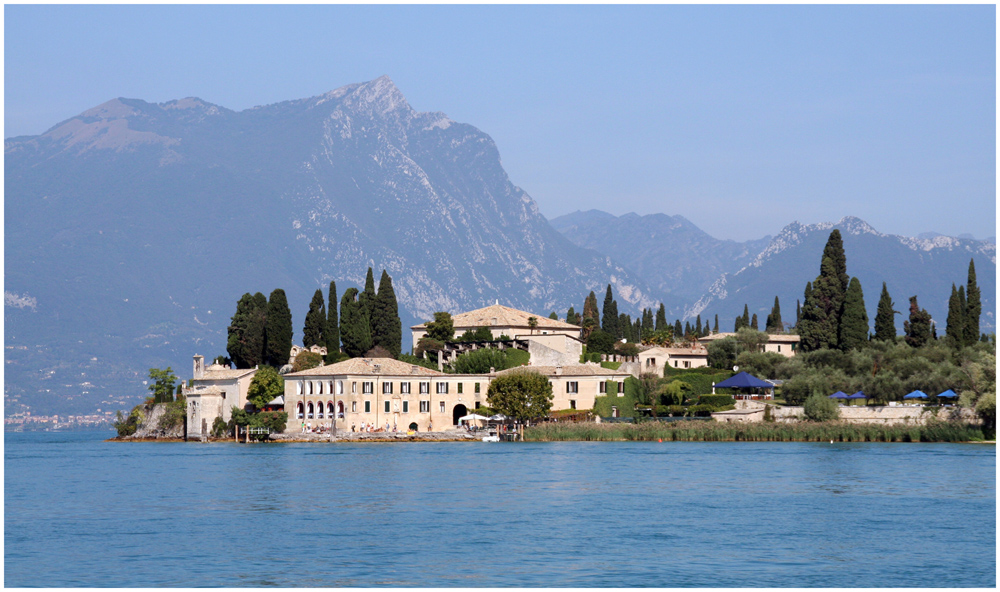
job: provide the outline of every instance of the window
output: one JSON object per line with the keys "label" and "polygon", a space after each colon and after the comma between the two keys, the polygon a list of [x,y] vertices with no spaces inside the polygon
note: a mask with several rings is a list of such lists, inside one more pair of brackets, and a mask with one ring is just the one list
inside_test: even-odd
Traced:
{"label": "window", "polygon": [[363,382],[362,387],[363,385],[363,394],[372,394],[373,392],[373,382]]}
{"label": "window", "polygon": [[566,383],[567,388],[566,392],[572,394],[578,392],[578,381],[571,381]]}
{"label": "window", "polygon": [[602,394],[606,394],[607,390],[607,381],[603,381],[599,383],[599,393]]}
{"label": "window", "polygon": [[685,361],[684,364],[684,368],[690,368],[690,363],[689,361]]}
{"label": "window", "polygon": [[419,393],[422,394],[429,394],[429,382],[420,382],[419,385]]}
{"label": "window", "polygon": [[402,382],[400,386],[400,393],[403,394],[410,394],[410,383],[408,382]]}
{"label": "window", "polygon": [[482,404],[478,401],[476,401],[474,407],[475,409],[479,409],[481,405]]}
{"label": "window", "polygon": [[371,411],[371,402],[369,401],[365,401],[364,404],[364,412],[366,413],[370,413]]}
{"label": "window", "polygon": [[343,381],[337,381],[337,385],[336,394],[341,396],[344,392],[343,383]]}
{"label": "window", "polygon": [[391,394],[393,393],[393,389],[392,384],[391,382],[383,382],[383,388],[382,390],[383,394]]}
{"label": "window", "polygon": [[570,407],[570,409],[576,409],[576,402],[575,400],[571,400],[569,401]]}
{"label": "window", "polygon": [[357,384],[356,382],[352,382],[352,390],[351,388],[352,393],[357,393]]}
{"label": "window", "polygon": [[384,411],[385,413],[389,413],[391,410],[390,405],[390,401],[386,400],[388,401],[384,401]]}
{"label": "window", "polygon": [[781,345],[779,345],[781,344],[777,345],[777,352],[780,353],[781,353]]}
{"label": "window", "polygon": [[677,368],[678,366],[678,362],[676,359],[674,362],[674,367]]}
{"label": "window", "polygon": [[478,394],[481,392],[480,389],[480,382],[479,384],[478,382],[474,384],[474,393]]}
{"label": "window", "polygon": [[458,383],[457,388],[457,394],[463,394],[463,383]]}
{"label": "window", "polygon": [[405,400],[402,403],[402,412],[404,413],[408,413],[409,411],[409,407],[408,402],[409,401]]}
{"label": "window", "polygon": [[616,406],[612,406],[612,417],[616,418],[620,416],[619,415],[618,409]]}
{"label": "window", "polygon": [[436,384],[436,392],[439,394],[447,394],[449,391],[449,383],[445,382],[440,382]]}
{"label": "window", "polygon": [[352,403],[352,413],[356,413],[357,411],[357,403],[358,402],[354,401]]}
{"label": "window", "polygon": [[420,401],[419,404],[419,411],[422,413],[429,413],[430,411],[430,401]]}
{"label": "window", "polygon": [[440,401],[439,404],[439,409],[440,413],[444,413],[445,411],[445,403],[444,401]]}
{"label": "window", "polygon": [[300,381],[296,381],[296,394],[298,395],[302,395],[303,393],[303,383]]}
{"label": "window", "polygon": [[323,419],[324,417],[324,406],[322,402],[320,402],[317,407],[317,418],[319,419]]}

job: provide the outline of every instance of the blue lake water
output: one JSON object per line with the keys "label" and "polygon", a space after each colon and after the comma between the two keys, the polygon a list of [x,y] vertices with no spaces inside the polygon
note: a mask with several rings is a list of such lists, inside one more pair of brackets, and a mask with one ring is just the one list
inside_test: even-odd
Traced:
{"label": "blue lake water", "polygon": [[994,587],[996,583],[996,465],[993,445],[923,444],[701,443],[499,443],[293,444],[104,443],[109,432],[11,433],[5,435],[5,585],[76,587],[248,586],[611,587]]}

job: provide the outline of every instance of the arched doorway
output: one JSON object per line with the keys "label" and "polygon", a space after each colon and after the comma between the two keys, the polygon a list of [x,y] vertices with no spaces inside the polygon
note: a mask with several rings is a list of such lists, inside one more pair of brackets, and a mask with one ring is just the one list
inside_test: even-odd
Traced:
{"label": "arched doorway", "polygon": [[418,431],[418,424],[415,422],[413,422],[409,424],[408,429],[412,431]]}
{"label": "arched doorway", "polygon": [[459,419],[464,416],[468,414],[467,407],[463,404],[459,404],[454,407],[453,414],[453,425],[459,425]]}

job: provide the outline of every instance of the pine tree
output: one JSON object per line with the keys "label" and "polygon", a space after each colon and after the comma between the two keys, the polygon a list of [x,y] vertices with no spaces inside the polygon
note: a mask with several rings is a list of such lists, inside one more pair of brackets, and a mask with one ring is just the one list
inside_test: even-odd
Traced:
{"label": "pine tree", "polygon": [[372,329],[372,340],[373,346],[380,346],[389,352],[392,358],[398,358],[401,351],[401,341],[402,337],[401,322],[398,312],[398,306],[392,283],[391,277],[383,270],[378,289],[371,308],[373,317],[370,322]]}
{"label": "pine tree", "polygon": [[845,298],[844,311],[841,318],[840,333],[838,341],[840,349],[846,351],[860,347],[868,340],[869,322],[864,301],[863,291],[860,281],[856,277],[851,279]]}
{"label": "pine tree", "polygon": [[874,325],[875,332],[873,338],[874,340],[891,341],[895,341],[897,332],[894,322],[894,316],[900,312],[893,310],[894,305],[887,289],[886,283],[884,281],[881,293]]}
{"label": "pine tree", "polygon": [[951,293],[949,301],[946,330],[946,335],[956,347],[961,347],[965,342],[966,337],[965,332],[968,326],[965,317],[965,308],[960,300],[958,290],[953,282],[951,289]]}
{"label": "pine tree", "polygon": [[321,289],[317,289],[311,301],[307,312],[305,316],[303,331],[303,346],[308,349],[314,345],[325,345],[324,331],[327,320],[326,318],[324,301]]}
{"label": "pine tree", "polygon": [[327,329],[324,335],[327,349],[327,362],[334,360],[340,351],[340,332],[338,310],[337,290],[335,282],[330,281],[328,296],[329,308],[327,312]]}
{"label": "pine tree", "polygon": [[904,322],[904,330],[906,343],[913,347],[921,347],[931,340],[931,318],[929,314],[926,310],[919,308],[916,295],[910,298],[909,320]]}
{"label": "pine tree", "polygon": [[601,314],[603,321],[601,326],[602,330],[612,335],[617,339],[620,338],[621,331],[618,325],[619,316],[617,311],[617,307],[613,298],[612,287],[608,284]]}
{"label": "pine tree", "polygon": [[357,299],[359,293],[357,289],[352,287],[345,291],[340,304],[340,333],[344,353],[354,358],[363,356],[372,346],[372,340],[370,330],[370,323],[361,304]]}
{"label": "pine tree", "polygon": [[285,293],[282,289],[275,289],[268,299],[265,328],[266,344],[264,363],[278,369],[288,363],[293,341],[293,332],[292,315],[290,311]]}
{"label": "pine tree", "polygon": [[976,343],[980,335],[981,295],[977,284],[974,264],[974,260],[970,259],[968,278],[965,293],[966,300],[965,319],[966,324],[965,337],[965,345],[971,345]]}
{"label": "pine tree", "polygon": [[661,302],[656,314],[654,330],[655,331],[667,330],[668,325],[665,314],[665,308],[663,303]]}
{"label": "pine tree", "polygon": [[778,297],[776,296],[771,312],[767,317],[765,330],[769,333],[783,333],[783,326]]}

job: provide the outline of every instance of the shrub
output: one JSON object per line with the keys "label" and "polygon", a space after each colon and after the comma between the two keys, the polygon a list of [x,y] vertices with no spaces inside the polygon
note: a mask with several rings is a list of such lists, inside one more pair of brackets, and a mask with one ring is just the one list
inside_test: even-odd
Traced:
{"label": "shrub", "polygon": [[719,407],[734,406],[734,399],[732,396],[723,394],[706,394],[698,396],[698,405],[708,405],[714,407]]}
{"label": "shrub", "polygon": [[118,437],[127,437],[133,435],[137,430],[138,426],[144,419],[144,415],[142,411],[142,406],[135,406],[127,417],[119,410],[116,415],[116,419],[113,424],[118,434]]}
{"label": "shrub", "polygon": [[297,372],[317,367],[321,365],[323,361],[323,358],[320,354],[308,351],[301,351],[296,357],[293,364],[293,371]]}
{"label": "shrub", "polygon": [[826,396],[819,394],[812,394],[805,400],[804,407],[804,412],[807,418],[814,421],[830,421],[839,419],[840,413],[836,402]]}
{"label": "shrub", "polygon": [[596,353],[609,355],[614,353],[615,343],[615,339],[611,334],[599,329],[595,329],[590,335],[587,340],[587,351],[592,354]]}
{"label": "shrub", "polygon": [[640,353],[637,345],[633,343],[623,343],[619,342],[615,344],[614,349],[616,354],[624,356],[636,356]]}
{"label": "shrub", "polygon": [[158,422],[158,428],[162,430],[168,430],[184,423],[186,415],[186,401],[183,396],[179,396],[177,400],[165,404],[164,412]]}
{"label": "shrub", "polygon": [[214,421],[212,427],[212,435],[215,437],[222,437],[226,435],[229,430],[229,426],[221,417],[217,416]]}

